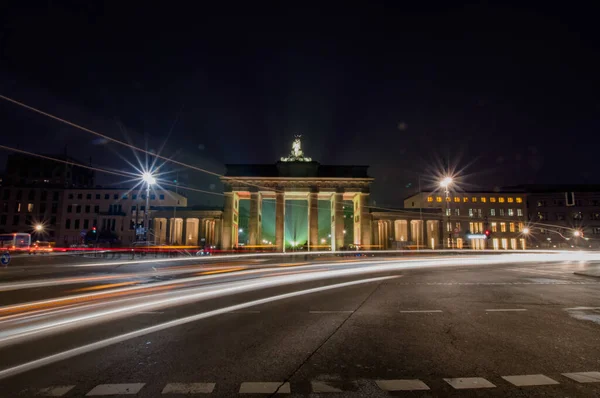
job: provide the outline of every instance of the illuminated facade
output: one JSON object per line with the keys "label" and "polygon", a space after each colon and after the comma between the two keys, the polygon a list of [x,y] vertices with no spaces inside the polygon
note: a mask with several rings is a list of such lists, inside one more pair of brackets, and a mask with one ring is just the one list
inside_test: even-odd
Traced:
{"label": "illuminated facade", "polygon": [[[448,197],[442,192],[421,192],[404,200],[404,208],[409,209],[419,208],[428,209],[441,209],[443,221],[442,233],[444,241],[444,247],[453,248],[494,249],[525,249],[527,245],[527,237],[524,233],[527,220],[527,200],[524,192],[452,192]],[[489,240],[485,235],[485,231],[490,231]]]}

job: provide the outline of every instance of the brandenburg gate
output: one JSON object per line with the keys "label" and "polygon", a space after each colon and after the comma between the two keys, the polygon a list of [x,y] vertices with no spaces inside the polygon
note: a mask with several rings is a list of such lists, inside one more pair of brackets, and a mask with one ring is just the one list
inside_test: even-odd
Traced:
{"label": "brandenburg gate", "polygon": [[261,244],[261,235],[263,200],[275,200],[275,248],[279,251],[285,251],[285,200],[299,200],[306,201],[306,206],[299,207],[307,212],[308,228],[308,250],[318,250],[319,236],[319,211],[318,201],[322,200],[329,201],[331,212],[330,224],[331,250],[338,250],[344,246],[344,201],[352,201],[354,207],[353,218],[353,243],[360,247],[370,247],[372,235],[369,208],[370,185],[374,180],[367,175],[368,166],[345,166],[323,165],[305,156],[301,148],[300,136],[296,136],[290,155],[273,164],[243,165],[245,164],[227,165],[227,172],[221,179],[224,185],[224,193],[225,197],[222,224],[221,246],[223,250],[229,250],[238,246],[240,209],[240,201],[249,200],[248,245],[252,246]]}

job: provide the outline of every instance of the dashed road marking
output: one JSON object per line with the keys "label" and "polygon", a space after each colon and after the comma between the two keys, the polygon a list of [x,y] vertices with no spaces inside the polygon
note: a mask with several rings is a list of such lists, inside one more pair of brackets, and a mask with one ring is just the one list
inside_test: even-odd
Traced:
{"label": "dashed road marking", "polygon": [[213,392],[214,388],[216,384],[214,383],[168,383],[162,391],[162,394],[190,394],[209,393]]}
{"label": "dashed road marking", "polygon": [[311,382],[312,390],[314,393],[341,393],[345,392],[343,390],[339,388],[334,386],[331,382],[321,381],[313,381]]}
{"label": "dashed road marking", "polygon": [[127,384],[102,384],[95,387],[85,395],[88,396],[116,395],[134,395],[138,393],[145,384],[146,383],[131,383]]}
{"label": "dashed road marking", "polygon": [[443,380],[447,382],[451,386],[455,389],[468,389],[491,388],[495,388],[496,386],[484,378],[478,377],[469,377],[465,378],[444,378]]}
{"label": "dashed road marking", "polygon": [[59,397],[64,395],[76,386],[74,385],[65,385],[63,386],[54,386],[43,388],[38,389],[35,391],[35,395],[38,396],[55,397]]}
{"label": "dashed road marking", "polygon": [[527,309],[519,308],[515,308],[511,309],[487,309],[484,311],[489,312],[520,312],[527,311]]}
{"label": "dashed road marking", "polygon": [[558,384],[560,383],[542,374],[532,374],[530,375],[521,375],[505,376],[501,377],[515,386],[527,386],[550,385]]}
{"label": "dashed road marking", "polygon": [[426,390],[430,390],[429,386],[420,380],[416,379],[398,379],[394,380],[375,380],[378,387],[385,391],[405,391]]}
{"label": "dashed road marking", "polygon": [[593,383],[600,382],[600,372],[593,371],[591,372],[587,372],[567,373],[563,373],[562,375],[575,381],[582,383]]}
{"label": "dashed road marking", "polygon": [[314,314],[321,314],[340,313],[352,313],[355,311],[349,310],[348,311],[342,310],[329,310],[331,311],[324,310],[322,311],[316,310],[314,311],[309,311],[309,313]]}
{"label": "dashed road marking", "polygon": [[229,314],[257,314],[261,312],[262,311],[254,310],[242,310],[238,311],[233,311],[227,313]]}
{"label": "dashed road marking", "polygon": [[440,310],[401,310],[400,313],[441,313],[444,311]]}
{"label": "dashed road marking", "polygon": [[262,394],[285,393],[289,394],[291,391],[289,382],[281,383],[283,382],[243,382],[240,386],[239,393],[246,393],[253,394],[251,393]]}

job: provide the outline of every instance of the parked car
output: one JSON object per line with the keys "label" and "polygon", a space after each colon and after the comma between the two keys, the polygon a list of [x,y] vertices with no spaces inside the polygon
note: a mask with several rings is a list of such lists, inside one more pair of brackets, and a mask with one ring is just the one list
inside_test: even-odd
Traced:
{"label": "parked car", "polygon": [[29,250],[29,254],[38,254],[49,253],[53,251],[53,248],[50,242],[38,241],[35,242],[35,243],[31,245]]}

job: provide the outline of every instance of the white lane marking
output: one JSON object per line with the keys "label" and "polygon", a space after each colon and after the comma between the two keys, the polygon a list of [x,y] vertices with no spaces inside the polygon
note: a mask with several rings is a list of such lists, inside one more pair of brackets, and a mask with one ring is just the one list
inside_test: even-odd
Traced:
{"label": "white lane marking", "polygon": [[440,310],[401,310],[400,313],[441,313],[444,311]]}
{"label": "white lane marking", "polygon": [[334,386],[329,382],[321,381],[311,381],[312,391],[314,393],[342,393],[345,392],[341,389]]}
{"label": "white lane marking", "polygon": [[455,389],[471,389],[488,388],[492,388],[496,387],[496,386],[484,378],[476,377],[469,377],[465,378],[445,378],[443,379]]}
{"label": "white lane marking", "polygon": [[573,311],[581,310],[600,310],[600,307],[573,307],[571,308],[565,308],[563,309],[568,311],[575,310]]}
{"label": "white lane marking", "polygon": [[151,314],[155,315],[158,314],[162,314],[165,312],[153,311],[143,311],[141,312],[136,313],[139,314]]}
{"label": "white lane marking", "polygon": [[590,372],[585,372],[567,373],[563,373],[562,375],[580,383],[591,383],[600,382],[600,372],[594,371]]}
{"label": "white lane marking", "polygon": [[487,309],[484,311],[489,312],[520,312],[527,311],[527,309],[517,308],[513,308],[515,309]]}
{"label": "white lane marking", "polygon": [[36,396],[59,397],[64,395],[76,386],[74,385],[65,385],[63,386],[54,386],[43,388],[38,389],[34,392]]}
{"label": "white lane marking", "polygon": [[503,379],[516,386],[527,386],[550,385],[558,384],[560,383],[542,374],[532,374],[530,375],[520,375],[506,376],[502,376]]}
{"label": "white lane marking", "polygon": [[247,310],[245,311],[231,311],[227,313],[234,314],[256,314],[262,312],[260,311]]}
{"label": "white lane marking", "polygon": [[394,380],[375,380],[378,387],[385,391],[404,391],[427,390],[431,389],[424,383],[420,380],[416,379],[398,379]]}
{"label": "white lane marking", "polygon": [[243,382],[240,386],[239,393],[249,393],[264,394],[283,393],[287,394],[291,393],[290,386],[290,382]]}
{"label": "white lane marking", "polygon": [[162,394],[191,394],[212,393],[215,387],[215,383],[168,383],[162,391]]}
{"label": "white lane marking", "polygon": [[56,362],[99,349],[131,339],[177,326],[204,319],[229,312],[248,308],[263,304],[314,293],[345,287],[374,282],[380,282],[396,278],[396,276],[387,276],[381,277],[371,278],[325,286],[292,292],[252,301],[194,315],[159,324],[102,340],[55,354],[28,362],[9,368],[4,369],[0,371],[0,379],[25,372],[42,366]]}
{"label": "white lane marking", "polygon": [[124,384],[103,384],[97,386],[86,394],[86,396],[118,395],[134,395],[138,393],[145,384],[146,383],[128,383]]}
{"label": "white lane marking", "polygon": [[321,314],[340,313],[352,313],[355,312],[351,310],[345,311],[347,310],[337,310],[339,311],[333,310],[316,310],[312,311],[309,311],[309,313],[314,314]]}

